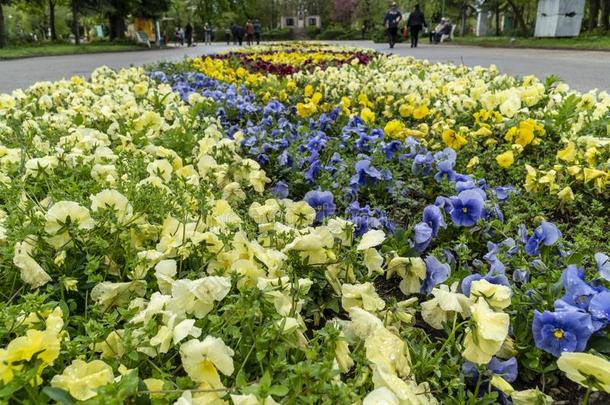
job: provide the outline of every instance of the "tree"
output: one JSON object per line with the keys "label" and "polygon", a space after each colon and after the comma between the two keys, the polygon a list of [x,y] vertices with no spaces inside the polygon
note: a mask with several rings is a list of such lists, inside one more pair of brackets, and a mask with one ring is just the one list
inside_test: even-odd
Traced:
{"label": "tree", "polygon": [[109,35],[111,40],[118,38],[123,38],[126,29],[125,20],[126,17],[129,13],[133,6],[131,1],[125,0],[107,0],[105,3],[101,2],[100,7],[104,9],[104,14],[107,16],[109,24]]}
{"label": "tree", "polygon": [[598,26],[598,22],[599,14],[601,7],[601,0],[590,0],[589,5],[589,15],[588,30],[591,31],[597,27]]}
{"label": "tree", "polygon": [[517,23],[523,32],[524,35],[528,35],[529,31],[527,24],[524,17],[524,12],[525,6],[519,3],[525,3],[529,0],[506,0],[512,9]]}
{"label": "tree", "polygon": [[347,27],[351,25],[352,19],[354,12],[358,6],[359,0],[335,0],[333,5],[332,18],[334,21],[338,22]]}
{"label": "tree", "polygon": [[11,2],[11,0],[0,0],[0,48],[4,48],[7,44],[7,37],[4,17],[4,13],[3,6],[5,5],[9,5]]}
{"label": "tree", "polygon": [[74,36],[75,44],[78,45],[80,44],[80,34],[79,29],[80,31],[79,20],[79,14],[81,6],[81,0],[71,0],[72,22],[72,31]]}
{"label": "tree", "polygon": [[605,32],[610,30],[610,0],[603,0],[602,15],[602,23],[601,23],[604,28]]}

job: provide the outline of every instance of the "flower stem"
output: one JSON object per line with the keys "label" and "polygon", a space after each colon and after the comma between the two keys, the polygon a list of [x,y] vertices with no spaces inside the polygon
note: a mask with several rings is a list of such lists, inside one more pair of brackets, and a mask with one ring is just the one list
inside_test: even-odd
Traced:
{"label": "flower stem", "polygon": [[589,399],[591,392],[592,391],[590,386],[588,386],[585,395],[584,394],[582,405],[587,405],[589,403]]}
{"label": "flower stem", "polygon": [[482,374],[479,369],[478,371],[478,376],[477,381],[474,392],[473,396],[471,399],[471,404],[476,404],[482,380]]}

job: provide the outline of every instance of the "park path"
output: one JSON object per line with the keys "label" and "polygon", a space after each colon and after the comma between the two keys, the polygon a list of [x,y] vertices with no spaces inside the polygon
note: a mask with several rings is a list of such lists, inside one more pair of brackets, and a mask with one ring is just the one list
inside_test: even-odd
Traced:
{"label": "park path", "polygon": [[[520,76],[533,74],[541,78],[554,74],[560,77],[572,87],[581,91],[588,91],[594,88],[610,91],[610,52],[487,48],[444,44],[440,45],[429,45],[425,43],[415,50],[404,44],[400,44],[391,51],[386,44],[377,44],[367,41],[335,42],[336,43],[367,47],[383,52],[415,57],[436,62],[448,62],[473,66],[488,66],[495,63],[502,72]],[[220,52],[237,48],[224,44],[216,44],[209,46],[199,46],[188,48],[172,48],[162,50],[41,57],[4,61],[0,61],[0,93],[27,87],[38,81],[57,80],[75,75],[88,75],[97,67],[104,65],[115,68],[146,64],[167,60],[174,61],[203,54]]]}

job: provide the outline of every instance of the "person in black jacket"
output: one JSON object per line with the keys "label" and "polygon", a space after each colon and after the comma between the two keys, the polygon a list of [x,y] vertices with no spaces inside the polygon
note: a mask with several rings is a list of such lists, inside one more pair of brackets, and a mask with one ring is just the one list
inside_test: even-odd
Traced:
{"label": "person in black jacket", "polygon": [[409,15],[407,22],[407,26],[411,37],[411,48],[417,47],[418,43],[418,39],[419,33],[423,26],[427,26],[423,12],[420,10],[420,6],[417,4]]}
{"label": "person in black jacket", "polygon": [[399,24],[402,19],[402,14],[398,11],[396,2],[392,2],[390,9],[386,12],[384,20],[384,24],[386,28],[388,33],[390,49],[391,47],[392,49],[397,41],[397,36]]}
{"label": "person in black jacket", "polygon": [[193,27],[189,21],[186,26],[185,29],[185,37],[188,47],[192,46],[193,42]]}

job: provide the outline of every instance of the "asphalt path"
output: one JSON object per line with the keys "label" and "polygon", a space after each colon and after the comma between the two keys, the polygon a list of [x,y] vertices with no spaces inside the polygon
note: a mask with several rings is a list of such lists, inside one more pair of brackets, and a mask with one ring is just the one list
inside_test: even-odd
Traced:
{"label": "asphalt path", "polygon": [[[392,50],[385,44],[377,44],[367,41],[334,42],[335,43],[371,48],[381,52],[410,56],[435,62],[445,62],[470,66],[487,66],[494,64],[503,72],[514,75],[523,76],[533,74],[541,78],[552,74],[558,76],[573,88],[582,91],[588,91],[595,88],[610,91],[610,52],[527,49],[487,48],[444,44],[438,45],[430,45],[424,42],[417,49],[412,49],[406,44],[399,44]],[[27,87],[38,81],[58,80],[76,75],[87,76],[97,67],[105,65],[115,69],[135,65],[149,64],[161,61],[177,61],[185,58],[224,51],[237,48],[236,46],[223,44],[214,44],[210,46],[199,45],[194,47],[171,48],[160,50],[38,57],[4,61],[0,61],[0,93]]]}

